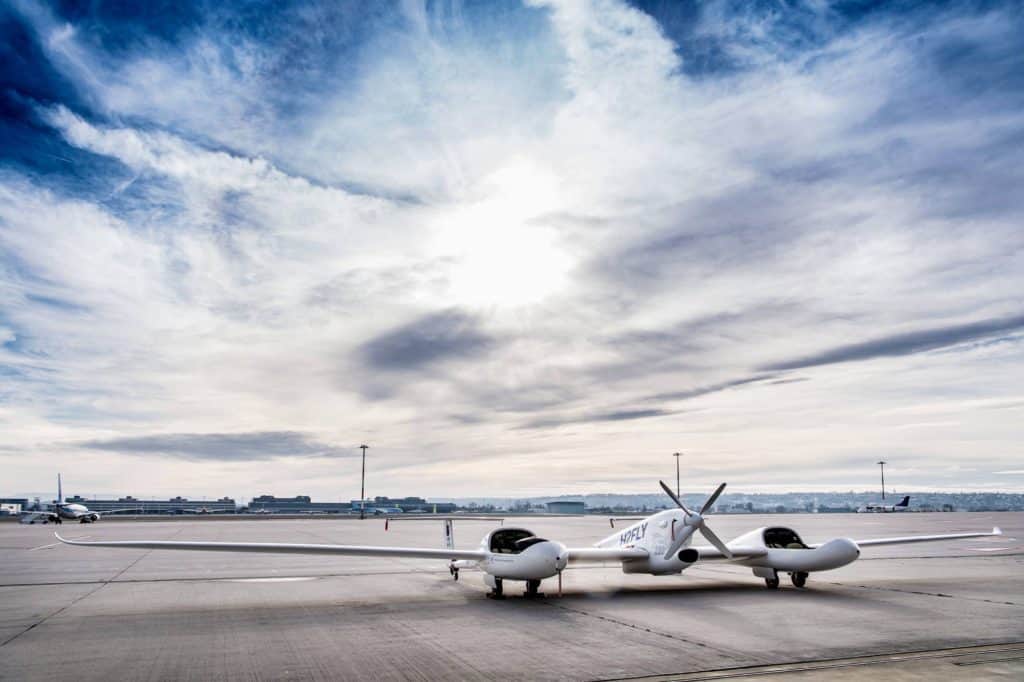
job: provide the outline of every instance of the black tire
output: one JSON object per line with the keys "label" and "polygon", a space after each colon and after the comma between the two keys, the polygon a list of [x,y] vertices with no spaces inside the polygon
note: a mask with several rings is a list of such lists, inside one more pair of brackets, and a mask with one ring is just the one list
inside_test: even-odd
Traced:
{"label": "black tire", "polygon": [[766,587],[769,589],[778,589],[780,582],[779,577],[765,579]]}
{"label": "black tire", "polygon": [[502,579],[496,577],[495,582],[495,587],[493,592],[496,597],[501,597],[503,594],[503,584]]}
{"label": "black tire", "polygon": [[792,582],[795,587],[801,588],[805,587],[808,576],[808,573],[804,572],[796,572],[791,574],[791,578]]}
{"label": "black tire", "polygon": [[532,597],[538,595],[541,582],[540,580],[528,580],[526,586],[526,595]]}

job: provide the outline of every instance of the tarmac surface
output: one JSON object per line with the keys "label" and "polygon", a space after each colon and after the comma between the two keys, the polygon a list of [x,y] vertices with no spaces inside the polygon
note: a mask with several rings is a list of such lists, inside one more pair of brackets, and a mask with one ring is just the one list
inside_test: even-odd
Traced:
{"label": "tarmac surface", "polygon": [[[895,675],[902,679],[1024,679],[1024,513],[711,516],[708,524],[725,539],[762,525],[790,525],[809,543],[838,536],[858,538],[978,531],[1001,525],[1003,537],[864,549],[861,560],[836,571],[812,574],[806,589],[796,589],[784,578],[782,588],[772,592],[747,569],[721,564],[696,565],[681,576],[624,575],[616,565],[567,569],[561,599],[554,580],[544,581],[545,598],[521,598],[522,584],[506,582],[507,600],[487,600],[481,573],[464,570],[458,583],[452,580],[443,561],[425,560],[77,548],[54,543],[53,525],[0,524],[0,680],[273,680],[280,679],[469,680],[744,679],[843,680]],[[147,523],[107,520],[91,525],[65,524],[56,528],[75,539],[174,539],[440,546],[442,525],[438,520],[392,523],[387,533],[382,519],[260,517],[247,520],[178,519]],[[611,532],[606,517],[534,517],[504,520],[571,546],[588,546]],[[457,547],[473,549],[492,522],[456,521]]]}

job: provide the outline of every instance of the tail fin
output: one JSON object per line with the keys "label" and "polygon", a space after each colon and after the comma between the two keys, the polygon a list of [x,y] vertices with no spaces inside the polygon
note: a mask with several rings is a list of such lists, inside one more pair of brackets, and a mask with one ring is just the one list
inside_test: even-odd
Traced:
{"label": "tail fin", "polygon": [[443,521],[444,527],[444,532],[443,545],[445,549],[454,549],[455,547],[454,540],[453,519],[446,519]]}
{"label": "tail fin", "polygon": [[909,503],[910,496],[904,496],[902,500],[897,504],[894,506],[901,507],[907,507]]}

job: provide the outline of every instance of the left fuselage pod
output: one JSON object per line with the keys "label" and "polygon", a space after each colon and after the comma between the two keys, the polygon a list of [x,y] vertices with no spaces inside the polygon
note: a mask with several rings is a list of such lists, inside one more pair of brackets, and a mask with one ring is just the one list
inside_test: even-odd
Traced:
{"label": "left fuselage pod", "polygon": [[565,546],[557,542],[545,540],[532,545],[518,554],[503,554],[497,553],[490,555],[484,563],[483,567],[486,572],[496,577],[514,580],[539,580],[555,576],[566,567],[568,558]]}

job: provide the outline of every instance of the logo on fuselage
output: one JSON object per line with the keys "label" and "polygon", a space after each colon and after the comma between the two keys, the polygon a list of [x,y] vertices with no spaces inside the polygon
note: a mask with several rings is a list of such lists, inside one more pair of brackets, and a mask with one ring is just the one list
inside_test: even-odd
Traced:
{"label": "logo on fuselage", "polygon": [[648,522],[644,522],[629,529],[620,534],[620,545],[633,544],[641,540],[645,537]]}

